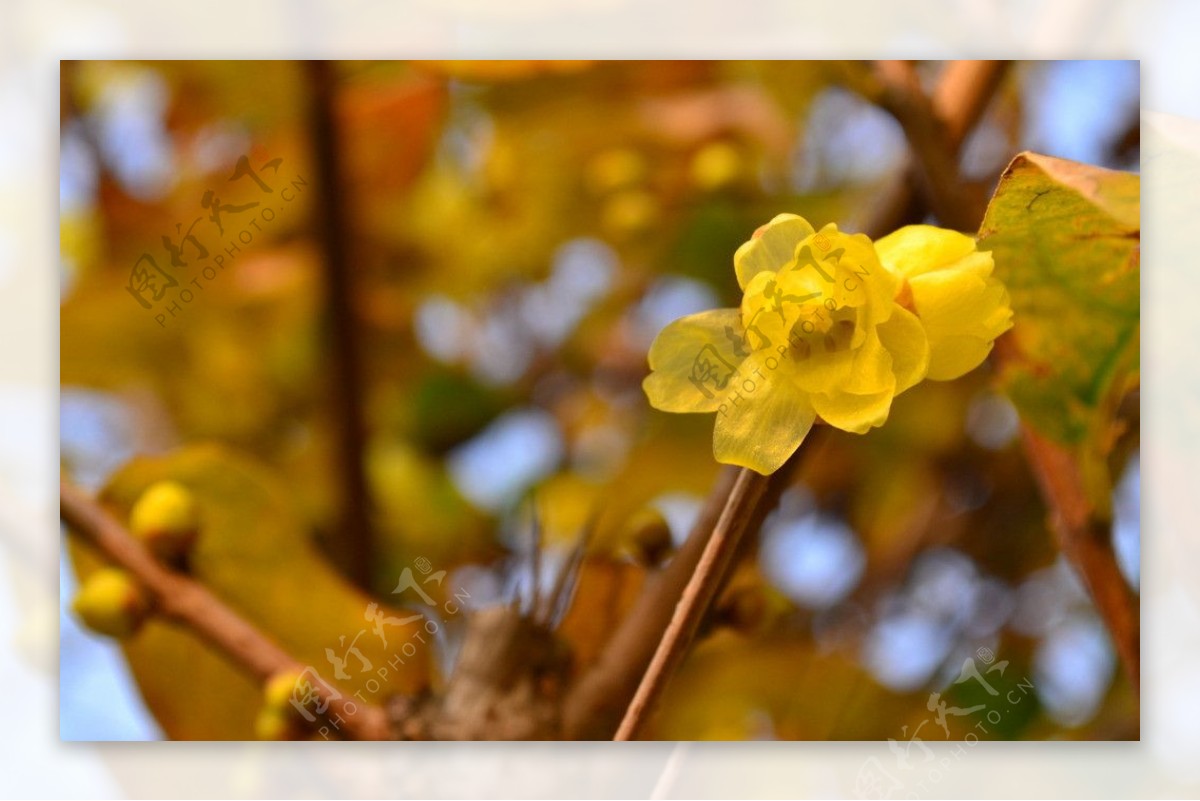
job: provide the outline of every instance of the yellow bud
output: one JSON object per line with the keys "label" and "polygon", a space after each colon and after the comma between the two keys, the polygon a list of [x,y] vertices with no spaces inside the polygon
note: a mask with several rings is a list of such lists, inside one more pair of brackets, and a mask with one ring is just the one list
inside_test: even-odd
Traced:
{"label": "yellow bud", "polygon": [[130,637],[139,629],[151,611],[151,605],[147,596],[138,583],[126,572],[113,568],[105,568],[97,571],[85,580],[72,603],[72,608],[88,627],[102,634],[118,638]]}
{"label": "yellow bud", "polygon": [[672,547],[671,533],[668,523],[660,511],[653,507],[645,507],[633,515],[626,524],[623,538],[636,562],[646,567],[655,568],[661,565],[666,559]]}
{"label": "yellow bud", "polygon": [[190,551],[198,534],[199,518],[197,505],[191,492],[177,482],[171,481],[160,481],[150,486],[141,496],[132,509],[130,525],[133,532],[158,559],[173,563],[182,560]]}
{"label": "yellow bud", "polygon": [[255,719],[254,726],[255,737],[260,740],[270,741],[299,739],[302,734],[302,729],[296,720],[286,711],[269,707],[265,707],[258,712]]}
{"label": "yellow bud", "polygon": [[278,673],[269,678],[263,687],[263,705],[255,719],[255,735],[259,740],[290,740],[299,739],[306,729],[297,710],[291,702],[301,675],[301,670],[289,669]]}
{"label": "yellow bud", "polygon": [[264,703],[266,708],[282,711],[294,709],[290,703],[301,674],[298,670],[286,670],[271,677],[264,686]]}
{"label": "yellow bud", "polygon": [[703,191],[711,192],[726,188],[734,184],[743,173],[745,165],[742,154],[738,148],[727,142],[715,142],[704,147],[696,153],[690,166],[690,174],[693,184]]}

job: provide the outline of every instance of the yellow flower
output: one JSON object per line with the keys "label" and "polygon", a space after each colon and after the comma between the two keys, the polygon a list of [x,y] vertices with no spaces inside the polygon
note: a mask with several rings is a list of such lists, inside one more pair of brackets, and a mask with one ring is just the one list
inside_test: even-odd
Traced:
{"label": "yellow flower", "polygon": [[[817,232],[801,217],[785,213],[758,230],[734,255],[735,271],[744,296],[740,308],[707,311],[679,319],[660,331],[648,354],[651,372],[642,385],[653,407],[670,412],[716,412],[713,455],[720,462],[744,466],[766,475],[776,470],[795,452],[817,419],[849,432],[863,433],[886,422],[893,398],[925,378],[930,366],[930,337],[939,342],[939,374],[949,373],[973,360],[978,365],[976,341],[995,328],[1000,312],[985,304],[1001,300],[988,282],[992,262],[986,254],[987,271],[957,243],[919,229],[893,239],[889,255],[895,265],[883,262],[867,236],[844,234],[831,224]],[[964,312],[945,308],[956,301],[940,290],[942,284],[959,286],[951,277],[965,271],[987,289],[976,299],[974,283],[956,290],[972,307]],[[934,325],[927,336],[927,321],[917,318],[924,302]],[[923,258],[918,233],[933,249]],[[962,319],[986,310],[984,321]],[[940,283],[925,277],[946,272]],[[908,292],[921,297],[909,304]]]}
{"label": "yellow flower", "polygon": [[915,225],[903,228],[877,241],[874,246],[884,266],[904,280],[900,300],[909,303],[919,317],[928,337],[930,350],[928,378],[935,380],[952,380],[979,366],[991,351],[994,340],[1012,326],[1012,312],[1006,288],[993,274],[992,253],[977,251],[975,240],[960,233],[925,225]]}

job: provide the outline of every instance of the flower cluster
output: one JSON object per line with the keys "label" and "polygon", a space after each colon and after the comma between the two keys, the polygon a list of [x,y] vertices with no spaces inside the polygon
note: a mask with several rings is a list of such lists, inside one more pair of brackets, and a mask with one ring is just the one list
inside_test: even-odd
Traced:
{"label": "flower cluster", "polygon": [[649,351],[650,373],[643,387],[653,407],[670,412],[717,412],[713,452],[719,462],[744,466],[766,475],[778,469],[798,447],[817,420],[846,431],[863,433],[886,422],[893,398],[924,379],[951,380],[977,367],[987,356],[995,339],[1012,325],[1007,290],[993,275],[991,253],[978,251],[972,237],[931,226],[907,226],[874,243],[866,235],[840,233],[832,223],[817,231],[799,215],[783,214],[759,229],[735,254],[734,265],[743,296],[740,308],[711,310],[676,320],[661,331]]}

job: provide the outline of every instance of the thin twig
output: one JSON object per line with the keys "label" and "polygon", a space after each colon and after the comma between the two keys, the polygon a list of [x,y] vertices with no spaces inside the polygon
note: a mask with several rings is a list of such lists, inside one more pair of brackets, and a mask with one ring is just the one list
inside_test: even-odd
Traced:
{"label": "thin twig", "polygon": [[572,686],[564,703],[563,726],[565,739],[610,739],[623,717],[671,622],[675,609],[698,565],[739,474],[737,468],[725,467],[720,473],[684,543],[662,570],[650,573],[638,597],[592,665]]}
{"label": "thin twig", "polygon": [[[978,123],[1009,67],[1009,61],[950,61],[942,70],[931,96],[932,112],[939,122],[951,154],[957,154],[968,136]],[[883,191],[870,209],[868,218],[862,229],[872,237],[882,236],[904,225],[921,221],[929,205],[925,194],[913,188],[922,185],[921,166],[911,155],[905,166],[892,184]]]}
{"label": "thin twig", "polygon": [[564,729],[567,739],[609,739],[615,731],[670,622],[672,613],[699,561],[735,483],[738,469],[728,466],[722,470],[686,540],[662,571],[651,574],[634,604],[604,647],[596,661],[573,685],[564,704]]}
{"label": "thin twig", "polygon": [[530,541],[530,576],[531,586],[529,596],[529,608],[531,618],[537,614],[540,589],[541,585],[541,570],[543,543],[543,535],[541,521],[536,502],[536,496],[531,492],[529,502],[531,524]]}
{"label": "thin twig", "polygon": [[1022,425],[1022,445],[1051,514],[1060,549],[1079,573],[1109,631],[1126,672],[1135,688],[1140,685],[1140,603],[1122,575],[1113,549],[1111,522],[1098,518],[1085,490],[1077,459],[1069,450],[1040,435],[1027,425]]}
{"label": "thin twig", "polygon": [[962,230],[973,230],[981,215],[976,203],[971,202],[958,175],[958,148],[952,140],[947,124],[936,112],[931,98],[924,93],[912,63],[901,61],[882,61],[877,64],[876,72],[881,84],[881,90],[876,98],[877,103],[892,114],[903,128],[915,157],[914,162],[919,183],[932,210],[943,224]]}
{"label": "thin twig", "polygon": [[958,152],[983,115],[1010,65],[1009,61],[985,60],[961,60],[949,62],[944,66],[931,95],[933,110],[944,126],[948,143],[954,152]]}
{"label": "thin twig", "polygon": [[577,541],[557,575],[553,586],[534,618],[551,629],[557,628],[565,615],[578,588],[579,578],[583,562],[588,553],[595,534],[599,517],[599,510],[593,510],[586,521]]}
{"label": "thin twig", "polygon": [[[84,492],[64,478],[60,483],[60,514],[69,531],[94,547],[110,561],[132,575],[150,596],[157,615],[185,626],[259,681],[264,682],[281,672],[302,670],[304,666],[229,607],[198,581],[166,567],[151,556],[117,520]],[[380,708],[337,696],[317,681],[316,690],[328,705],[328,717],[338,717],[338,730],[353,739],[366,740],[392,739],[385,712]]]}
{"label": "thin twig", "polygon": [[341,145],[335,107],[335,74],[330,62],[312,61],[305,64],[313,91],[311,122],[314,154],[319,180],[316,207],[330,330],[331,364],[330,390],[332,394],[334,422],[339,431],[339,450],[336,469],[342,484],[342,511],[337,542],[341,549],[331,554],[350,578],[365,590],[370,590],[372,558],[375,544],[372,523],[372,504],[365,473],[364,454],[365,425],[363,411],[362,372],[357,319],[354,311],[350,269],[347,203],[341,161]]}
{"label": "thin twig", "polygon": [[718,521],[695,569],[680,598],[668,627],[628,709],[614,739],[620,741],[633,739],[648,715],[671,675],[682,660],[704,614],[712,603],[722,576],[726,574],[742,536],[745,532],[758,502],[766,491],[769,478],[742,467]]}

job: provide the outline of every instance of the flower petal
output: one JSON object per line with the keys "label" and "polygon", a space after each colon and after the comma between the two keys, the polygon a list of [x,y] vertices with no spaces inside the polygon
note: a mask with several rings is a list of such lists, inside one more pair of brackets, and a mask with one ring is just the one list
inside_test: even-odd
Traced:
{"label": "flower petal", "polygon": [[811,398],[814,409],[827,424],[852,433],[864,434],[872,427],[882,426],[887,420],[894,392],[890,389],[867,395],[858,395],[842,392],[814,394]]}
{"label": "flower petal", "polygon": [[910,225],[902,228],[876,241],[875,249],[882,264],[890,271],[899,276],[912,277],[946,267],[974,252],[976,244],[974,239],[958,232],[927,225]]}
{"label": "flower petal", "polygon": [[[899,279],[889,271],[884,269],[871,240],[863,234],[848,234],[839,232],[835,224],[828,224],[810,240],[816,244],[817,248],[829,254],[840,253],[833,296],[838,306],[866,307],[870,313],[864,321],[873,324],[886,319],[891,313],[893,299],[899,287]],[[820,238],[825,238],[827,244],[823,247]]]}
{"label": "flower petal", "polygon": [[974,275],[946,270],[926,274],[910,281],[916,311],[927,330],[932,332],[985,335],[984,318],[991,311],[980,305],[985,293],[986,281]]}
{"label": "flower petal", "polygon": [[966,374],[982,364],[992,350],[993,340],[980,338],[969,336],[948,336],[931,339],[930,363],[927,377],[931,380],[943,381],[952,380]]}
{"label": "flower petal", "polygon": [[892,356],[892,369],[895,376],[895,393],[900,394],[921,381],[926,375],[930,360],[930,349],[928,339],[920,320],[912,313],[901,307],[897,307],[889,319],[878,326],[877,333],[883,345]]}
{"label": "flower petal", "polygon": [[[718,462],[746,467],[765,475],[773,473],[794,453],[813,425],[815,413],[806,394],[798,391],[786,375],[781,374],[781,365],[765,351],[752,355],[745,363],[736,386],[731,388],[717,414],[713,442],[714,456]],[[774,371],[768,368],[771,363],[778,365]]]}
{"label": "flower petal", "polygon": [[745,289],[741,306],[741,320],[752,350],[757,350],[770,346],[778,346],[786,342],[788,330],[797,316],[796,305],[784,299],[784,288],[780,287],[777,274],[772,272],[759,272],[753,277]]}
{"label": "flower petal", "polygon": [[728,383],[746,355],[739,312],[735,309],[715,309],[684,317],[669,324],[659,333],[650,349],[648,358],[652,372],[643,382],[643,388],[652,406],[667,412],[711,412],[716,410],[722,401]]}
{"label": "flower petal", "polygon": [[821,348],[813,348],[806,357],[787,362],[785,366],[792,368],[797,386],[804,391],[827,394],[842,392],[857,394],[871,394],[891,389],[896,383],[893,374],[892,356],[882,344],[874,326],[866,330],[862,344],[856,348],[824,353]]}
{"label": "flower petal", "polygon": [[993,277],[981,278],[977,273],[952,270],[941,270],[920,275],[910,281],[914,305],[928,336],[930,349],[929,379],[948,380],[959,377],[980,364],[990,351],[992,342],[1012,325],[1008,294],[1003,284]]}
{"label": "flower petal", "polygon": [[788,360],[786,369],[792,370],[796,385],[802,390],[808,392],[826,392],[842,386],[850,377],[855,366],[855,354],[853,350],[846,349],[830,353],[814,352],[806,358],[798,358],[795,362]]}
{"label": "flower petal", "polygon": [[780,214],[755,232],[753,238],[739,247],[734,256],[735,270],[740,288],[745,289],[756,274],[766,271],[775,272],[790,263],[794,257],[796,246],[814,231],[813,227],[803,218],[793,214]]}

